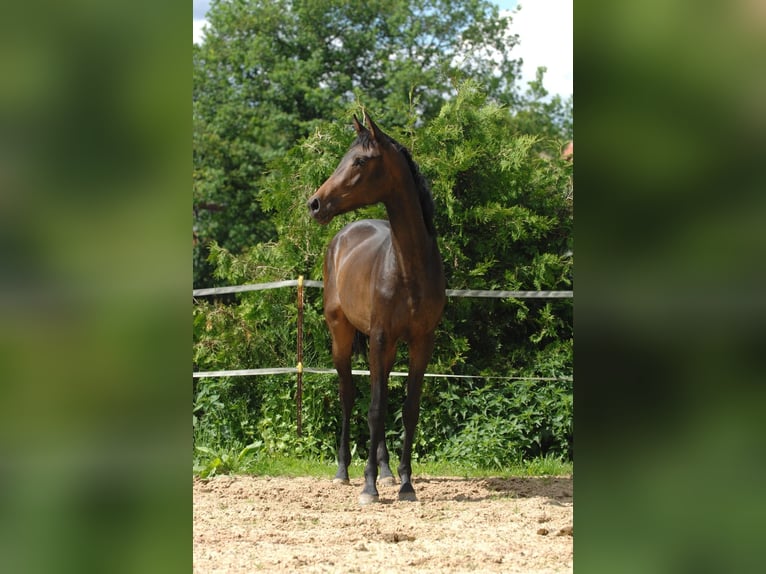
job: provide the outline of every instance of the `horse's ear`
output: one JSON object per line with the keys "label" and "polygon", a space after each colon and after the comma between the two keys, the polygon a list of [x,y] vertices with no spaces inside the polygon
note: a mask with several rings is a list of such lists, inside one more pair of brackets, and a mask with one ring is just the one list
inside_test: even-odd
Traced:
{"label": "horse's ear", "polygon": [[379,141],[380,137],[382,133],[375,123],[372,120],[369,116],[365,110],[364,114],[364,118],[370,131],[372,135],[373,140]]}
{"label": "horse's ear", "polygon": [[365,129],[363,125],[359,122],[355,114],[353,116],[353,122],[354,128],[356,132],[358,135],[362,133]]}

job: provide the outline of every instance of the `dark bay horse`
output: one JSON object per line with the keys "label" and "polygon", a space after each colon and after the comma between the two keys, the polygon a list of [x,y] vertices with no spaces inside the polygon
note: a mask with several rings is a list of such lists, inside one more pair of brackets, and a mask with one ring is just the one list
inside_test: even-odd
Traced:
{"label": "dark bay horse", "polygon": [[411,452],[418,419],[423,377],[434,347],[434,333],[445,306],[445,280],[433,222],[434,203],[429,188],[407,149],[381,131],[365,112],[366,128],[353,118],[357,137],[333,173],[307,202],[310,213],[319,224],[327,224],[334,216],[381,201],[386,208],[388,220],[360,220],[345,226],[329,244],[324,261],[324,315],[332,337],[333,361],[339,376],[339,391],[342,408],[342,423],[337,472],[334,481],[348,484],[349,444],[349,424],[354,398],[351,363],[353,341],[358,332],[369,337],[371,400],[368,416],[370,435],[369,457],[365,469],[365,484],[359,500],[362,505],[380,500],[376,485],[379,464],[382,482],[394,483],[385,441],[384,425],[387,407],[388,377],[395,360],[397,343],[401,340],[409,346],[409,367],[406,398],[403,406],[404,440],[398,473],[401,481],[398,500],[417,500],[412,484]]}

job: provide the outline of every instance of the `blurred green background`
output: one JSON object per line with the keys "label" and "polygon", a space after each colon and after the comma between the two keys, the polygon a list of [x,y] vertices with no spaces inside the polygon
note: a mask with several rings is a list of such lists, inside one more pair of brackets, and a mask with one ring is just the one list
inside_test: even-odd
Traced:
{"label": "blurred green background", "polygon": [[191,92],[188,5],[179,1],[111,3],[75,1],[18,3],[4,7],[0,33],[0,436],[0,572],[189,572],[191,563],[191,499],[189,469],[189,310],[191,281],[189,213],[190,209]]}
{"label": "blurred green background", "polygon": [[[191,499],[189,469],[189,237],[191,121],[188,5],[175,1],[158,3],[36,2],[6,7],[0,27],[0,377],[0,572],[188,572],[191,560]],[[578,149],[576,224],[576,516],[575,570],[583,572],[750,572],[759,566],[766,434],[762,417],[765,307],[763,296],[766,200],[762,155],[766,123],[766,13],[758,0],[613,2],[582,0],[575,11],[576,114]]]}
{"label": "blurred green background", "polygon": [[763,154],[766,132],[766,11],[761,1],[695,2],[649,0],[638,3],[578,1],[575,12],[576,130],[578,161],[575,176],[578,199],[575,206],[576,280],[575,321],[575,393],[576,513],[575,572],[750,572],[761,562],[761,519],[766,509],[761,484],[766,464],[766,426],[760,412],[766,395],[763,346],[766,312],[763,296],[766,206]]}

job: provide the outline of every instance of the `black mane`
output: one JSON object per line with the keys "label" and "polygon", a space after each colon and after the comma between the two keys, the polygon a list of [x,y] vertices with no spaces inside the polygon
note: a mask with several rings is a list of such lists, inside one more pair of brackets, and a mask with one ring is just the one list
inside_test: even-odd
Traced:
{"label": "black mane", "polygon": [[421,172],[418,165],[413,159],[409,150],[404,146],[389,136],[389,138],[396,148],[405,158],[412,174],[417,190],[425,225],[428,232],[431,236],[436,236],[436,231],[434,223],[434,215],[435,207],[429,184]]}

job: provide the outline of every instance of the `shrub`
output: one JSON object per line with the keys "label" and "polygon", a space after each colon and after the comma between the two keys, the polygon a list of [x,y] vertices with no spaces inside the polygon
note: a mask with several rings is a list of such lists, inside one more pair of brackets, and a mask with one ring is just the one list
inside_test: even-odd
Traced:
{"label": "shrub", "polygon": [[[466,84],[433,121],[418,127],[413,117],[406,128],[388,130],[411,150],[431,185],[436,206],[436,221],[449,289],[559,290],[572,288],[572,164],[557,157],[563,142],[517,133],[511,112],[490,102],[473,86]],[[426,379],[414,455],[423,459],[446,458],[499,467],[528,456],[547,455],[571,457],[572,429],[572,382],[559,379],[572,373],[572,300],[451,298],[440,325],[429,372],[486,378]],[[273,163],[263,182],[261,205],[280,235],[278,242],[258,244],[239,256],[214,245],[210,259],[218,279],[229,285],[297,278],[321,279],[322,257],[330,238],[349,220],[383,214],[380,205],[338,217],[325,227],[310,220],[304,201],[332,171],[353,138],[346,122],[320,123],[315,133]],[[238,449],[255,443],[259,453],[300,455],[328,459],[335,456],[339,415],[335,376],[305,376],[303,437],[295,436],[295,376],[195,380],[195,445],[217,449]],[[295,290],[285,289],[242,294],[198,303],[194,310],[194,363],[197,370],[295,365],[296,311]],[[329,335],[322,316],[321,291],[306,288],[304,365],[323,367],[331,366]],[[357,400],[352,418],[352,443],[358,456],[366,456],[368,431],[366,415],[369,393],[368,378],[358,378]],[[404,380],[391,377],[387,433],[392,451],[399,449]],[[393,370],[407,371],[407,350],[401,347]]]}

